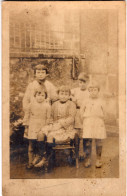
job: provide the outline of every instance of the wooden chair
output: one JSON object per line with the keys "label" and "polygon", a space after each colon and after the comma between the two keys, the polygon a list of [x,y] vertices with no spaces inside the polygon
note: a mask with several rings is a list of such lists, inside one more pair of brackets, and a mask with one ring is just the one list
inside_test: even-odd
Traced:
{"label": "wooden chair", "polygon": [[76,168],[79,168],[79,138],[78,134],[75,134],[75,135],[74,139],[69,139],[63,142],[54,142],[54,146],[52,148],[52,152],[48,158],[48,159],[50,163],[50,160],[54,161],[52,163],[57,161],[56,158],[56,151],[60,151],[69,150],[71,155],[73,155],[75,159],[76,164]]}

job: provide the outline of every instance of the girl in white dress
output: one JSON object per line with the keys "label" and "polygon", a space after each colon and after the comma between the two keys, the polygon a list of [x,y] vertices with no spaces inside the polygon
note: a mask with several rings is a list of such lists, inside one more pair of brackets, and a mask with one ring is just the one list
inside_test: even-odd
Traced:
{"label": "girl in white dress", "polygon": [[89,92],[89,98],[86,100],[85,100],[81,109],[81,116],[83,120],[83,149],[86,155],[85,166],[85,167],[89,167],[91,164],[91,156],[92,140],[95,139],[96,147],[96,153],[97,157],[96,162],[96,167],[101,167],[102,165],[101,159],[102,149],[102,142],[106,137],[106,130],[104,120],[104,106],[103,101],[99,96],[100,87],[99,86],[96,82],[92,82],[89,86],[88,90]]}

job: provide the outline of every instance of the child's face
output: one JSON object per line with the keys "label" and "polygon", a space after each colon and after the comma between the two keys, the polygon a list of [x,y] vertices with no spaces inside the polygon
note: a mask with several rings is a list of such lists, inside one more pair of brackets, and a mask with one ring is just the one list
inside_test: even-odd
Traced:
{"label": "child's face", "polygon": [[39,93],[37,93],[35,99],[36,97],[36,101],[39,103],[42,103],[45,99],[45,93],[43,92]]}
{"label": "child's face", "polygon": [[69,98],[70,96],[68,91],[60,91],[58,97],[59,95],[59,100],[62,102],[66,102]]}
{"label": "child's face", "polygon": [[36,79],[40,80],[44,80],[46,78],[47,74],[46,75],[46,70],[36,70],[36,75],[35,73]]}
{"label": "child's face", "polygon": [[87,86],[87,83],[89,82],[85,81],[79,80],[79,86],[81,90],[86,90]]}
{"label": "child's face", "polygon": [[89,89],[90,97],[93,98],[97,98],[98,97],[99,89],[96,87],[90,87]]}

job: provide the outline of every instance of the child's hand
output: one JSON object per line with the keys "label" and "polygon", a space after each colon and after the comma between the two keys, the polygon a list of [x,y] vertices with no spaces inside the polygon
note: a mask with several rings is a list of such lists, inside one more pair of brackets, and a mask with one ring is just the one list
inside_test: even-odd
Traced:
{"label": "child's hand", "polygon": [[47,125],[41,128],[41,132],[42,132],[46,135],[50,132],[52,131],[52,124],[48,124],[50,125]]}
{"label": "child's hand", "polygon": [[28,136],[28,126],[25,126],[24,137],[27,138]]}
{"label": "child's hand", "polygon": [[28,137],[28,126],[25,126],[25,133]]}
{"label": "child's hand", "polygon": [[71,100],[75,103],[77,103],[77,99],[73,96],[71,96]]}

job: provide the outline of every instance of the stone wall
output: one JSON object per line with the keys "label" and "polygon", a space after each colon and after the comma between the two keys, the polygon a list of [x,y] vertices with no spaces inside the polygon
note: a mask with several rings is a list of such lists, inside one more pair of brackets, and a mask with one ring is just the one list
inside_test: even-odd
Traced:
{"label": "stone wall", "polygon": [[[53,44],[54,48],[48,48],[49,46],[45,45],[46,48],[41,47],[38,41],[38,31],[37,33],[36,42],[33,46],[32,51],[35,54],[30,56],[28,54],[32,52],[30,46],[22,50],[19,48],[12,47],[10,55],[10,88],[11,96],[10,101],[11,121],[23,116],[22,105],[22,101],[26,87],[27,87],[28,83],[34,79],[33,70],[32,68],[38,63],[44,62],[43,53],[49,54],[50,58],[45,59],[48,63],[48,68],[50,72],[50,75],[47,80],[51,80],[56,86],[63,84],[68,84],[71,88],[78,86],[76,78],[80,71],[84,71],[88,73],[90,77],[98,81],[101,87],[101,93],[107,93],[104,97],[106,104],[106,116],[107,118],[106,123],[112,125],[116,125],[119,113],[118,108],[118,42],[117,11],[113,10],[109,11],[105,10],[87,10],[79,12],[68,13],[66,17],[62,15],[60,17],[62,18],[57,17],[57,25],[52,22],[50,16],[46,16],[45,25],[48,18],[48,24],[46,32],[48,32],[48,37],[52,30],[54,31],[52,35],[54,39],[50,39],[50,46],[52,47],[52,42],[55,43],[55,39],[62,46],[57,47]],[[63,58],[52,58],[53,54],[59,54],[63,55]],[[61,21],[60,37],[59,34],[59,29],[58,29],[60,20]],[[65,53],[72,56],[70,58],[64,57]],[[13,17],[11,22],[16,22],[15,17]],[[13,41],[12,36],[10,36],[11,42],[15,42]],[[78,58],[73,59],[77,54]],[[69,15],[70,13],[71,19],[69,20]],[[58,31],[55,33],[55,27]],[[73,16],[75,16],[75,21],[73,17]],[[72,47],[69,49],[69,45]],[[40,48],[34,48],[35,46]],[[48,30],[49,26],[51,29]],[[63,34],[63,39],[61,36]],[[46,38],[49,39],[50,37]],[[75,75],[74,77],[73,72]]]}
{"label": "stone wall", "polygon": [[73,80],[72,70],[73,68],[72,63],[73,65],[73,60],[71,59],[50,59],[34,58],[30,57],[32,58],[10,58],[10,112],[11,122],[15,121],[16,119],[21,118],[23,117],[22,102],[23,97],[27,86],[30,82],[34,80],[34,71],[33,69],[36,64],[44,62],[47,62],[48,66],[49,75],[47,79],[51,81],[57,88],[61,85],[66,85],[70,86],[70,88],[77,86],[77,80]]}
{"label": "stone wall", "polygon": [[118,117],[118,28],[117,24],[118,20],[118,14],[116,10],[108,10],[104,9],[102,10],[86,10],[81,12],[81,53],[86,55],[85,56],[85,64],[86,64],[88,68],[88,72],[93,79],[97,80],[101,87],[101,92],[105,94],[104,99],[105,99],[106,107],[106,114],[108,123],[115,124],[116,124]]}

